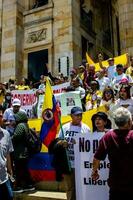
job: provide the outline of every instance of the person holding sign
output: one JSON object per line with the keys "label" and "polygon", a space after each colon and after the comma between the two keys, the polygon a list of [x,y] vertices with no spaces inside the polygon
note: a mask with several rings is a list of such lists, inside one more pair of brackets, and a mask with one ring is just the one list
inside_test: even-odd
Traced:
{"label": "person holding sign", "polygon": [[61,128],[59,132],[59,136],[60,140],[57,143],[58,146],[62,146],[66,149],[67,153],[67,156],[71,171],[69,174],[65,174],[64,177],[64,179],[66,186],[67,200],[76,200],[75,189],[75,166],[74,162],[75,158],[74,153],[74,146],[76,135],[81,133],[84,134],[90,134],[90,128],[85,124],[81,122],[82,120],[82,116],[83,110],[79,107],[76,106],[71,109],[71,115],[72,121],[67,123]]}
{"label": "person holding sign", "polygon": [[119,200],[132,199],[133,197],[133,165],[133,161],[132,157],[133,153],[133,131],[131,130],[132,126],[132,116],[130,112],[125,108],[123,107],[119,107],[114,113],[114,120],[116,124],[118,127],[118,129],[108,131],[102,138],[100,141],[99,146],[94,156],[92,173],[91,175],[93,180],[95,180],[99,179],[98,168],[99,170],[100,161],[105,159],[107,155],[110,163],[109,174],[108,184],[110,189],[109,194],[109,200]]}

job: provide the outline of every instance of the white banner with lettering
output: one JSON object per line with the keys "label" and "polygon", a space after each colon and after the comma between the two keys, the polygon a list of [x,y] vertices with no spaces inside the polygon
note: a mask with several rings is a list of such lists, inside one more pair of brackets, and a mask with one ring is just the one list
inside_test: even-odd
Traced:
{"label": "white banner with lettering", "polygon": [[104,134],[105,133],[94,132],[94,133],[87,135],[81,135],[77,137],[74,151],[75,155],[75,163],[76,169],[75,167],[76,187],[76,200],[107,200],[109,195],[109,189],[107,183],[108,172],[109,167],[109,163],[107,159],[105,161],[101,161],[100,163],[99,172],[100,177],[97,181],[93,181],[91,177],[92,166],[93,156],[98,146],[99,142],[99,141]]}

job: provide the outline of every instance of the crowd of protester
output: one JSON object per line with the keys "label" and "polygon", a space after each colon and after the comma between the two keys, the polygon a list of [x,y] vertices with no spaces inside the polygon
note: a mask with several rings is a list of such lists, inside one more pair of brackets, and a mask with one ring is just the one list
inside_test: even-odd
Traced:
{"label": "crowd of protester", "polygon": [[[127,64],[124,67],[121,63],[116,65],[114,63],[114,58],[108,58],[108,66],[103,66],[102,63],[103,58],[101,54],[98,55],[100,70],[96,72],[95,65],[90,65],[85,62],[81,65],[70,70],[70,77],[66,77],[61,73],[58,74],[58,76],[53,76],[50,71],[45,75],[41,75],[39,82],[33,82],[25,78],[22,78],[21,83],[17,85],[15,80],[12,77],[7,83],[0,83],[0,103],[3,107],[4,110],[11,106],[11,90],[24,90],[35,89],[37,90],[36,95],[42,94],[45,89],[46,77],[50,77],[49,78],[51,85],[56,85],[61,84],[66,82],[70,82],[70,86],[65,89],[64,92],[75,91],[79,91],[82,103],[83,109],[84,111],[89,110],[101,105],[104,105],[109,113],[110,109],[123,104],[126,108],[127,106],[133,115],[132,104],[132,96],[133,74],[133,57],[128,58]],[[124,87],[128,94],[124,94]]]}
{"label": "crowd of protester", "polygon": [[[28,172],[27,163],[29,159],[28,153],[24,143],[23,137],[28,128],[29,128],[27,123],[28,119],[25,112],[21,107],[21,103],[19,99],[12,99],[12,90],[25,90],[34,89],[36,90],[37,102],[32,106],[33,118],[37,118],[37,107],[38,103],[39,95],[45,93],[45,88],[46,78],[48,77],[50,81],[51,85],[56,85],[68,82],[71,84],[63,91],[66,92],[75,91],[79,91],[80,96],[82,104],[83,111],[91,110],[100,106],[104,106],[106,110],[106,115],[102,112],[102,118],[100,113],[92,118],[93,127],[95,123],[94,131],[98,131],[99,121],[97,124],[96,122],[100,117],[103,119],[105,118],[105,122],[110,122],[107,127],[108,128],[116,128],[116,124],[113,120],[113,113],[117,108],[122,107],[127,108],[133,116],[133,93],[132,89],[133,83],[133,57],[131,56],[128,60],[127,64],[124,67],[121,63],[116,65],[115,65],[113,57],[108,59],[108,66],[103,66],[102,63],[103,58],[101,54],[98,55],[100,70],[96,72],[95,65],[90,65],[87,63],[82,63],[82,65],[72,69],[70,72],[70,77],[67,77],[60,73],[55,78],[50,72],[45,75],[41,75],[39,82],[33,82],[22,77],[20,84],[16,84],[16,80],[12,78],[7,82],[3,83],[0,83],[0,109],[2,112],[0,116],[2,119],[0,122],[1,130],[4,134],[4,130],[5,128],[8,132],[12,140],[13,148],[10,140],[8,143],[9,146],[7,152],[8,156],[11,152],[11,157],[9,161],[10,167],[11,168],[15,169],[10,173],[12,177],[14,170],[15,172],[16,184],[17,184],[15,189],[14,187],[14,191],[18,192],[35,190],[34,189],[32,181]],[[75,117],[77,110],[75,111],[72,110],[71,116]],[[80,110],[80,118],[79,123],[82,119],[81,114],[82,114],[82,110]],[[106,127],[107,124],[102,124],[104,130]],[[6,174],[4,182],[8,180],[7,175]],[[9,185],[5,185],[8,189],[10,191]],[[5,165],[5,174],[7,173],[6,170],[7,170]],[[4,191],[1,188],[0,186],[0,191]],[[5,140],[9,140],[9,138],[5,138]],[[23,164],[23,172],[21,167]],[[14,153],[12,153],[14,147]]]}

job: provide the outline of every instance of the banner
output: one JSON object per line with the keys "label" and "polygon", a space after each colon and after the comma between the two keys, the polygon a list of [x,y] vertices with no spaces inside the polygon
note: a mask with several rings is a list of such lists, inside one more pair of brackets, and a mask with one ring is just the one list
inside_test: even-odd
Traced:
{"label": "banner", "polygon": [[[82,121],[89,126],[92,131],[92,126],[91,117],[96,113],[101,111],[102,112],[106,112],[106,110],[104,106],[100,106],[100,107],[84,112],[83,113],[83,117]],[[28,122],[30,127],[33,128],[35,128],[39,133],[41,126],[41,118],[39,119],[29,119]],[[65,116],[61,116],[61,120],[62,124],[64,124],[70,121],[71,121],[71,116],[69,115]]]}
{"label": "banner", "polygon": [[[37,101],[36,93],[37,89],[32,89],[34,90],[13,90],[12,93],[12,101],[15,97],[16,98],[20,99],[21,103],[21,108],[25,110],[27,114],[28,119],[31,119],[32,117],[32,108],[33,104]],[[67,82],[65,83],[53,86],[52,87],[53,93],[56,94],[62,93],[69,85],[70,87],[70,82]],[[41,116],[42,108],[43,100],[44,102],[44,98],[43,94],[41,98],[40,96],[40,102],[42,102],[38,105],[37,112],[39,115],[39,119]],[[64,114],[67,115],[67,113]]]}
{"label": "banner", "polygon": [[32,109],[32,105],[36,102],[36,90],[13,90],[12,93],[12,100],[16,98],[20,99],[21,103],[21,108],[25,110],[27,114],[28,119],[29,118],[32,118],[32,111],[31,113]]}
{"label": "banner", "polygon": [[[127,61],[127,54],[125,54],[115,57],[114,58],[114,63],[115,65],[119,64],[126,65]],[[99,71],[101,69],[99,65],[99,63],[94,63],[94,61],[90,58],[88,54],[86,52],[86,55],[87,63],[91,65],[93,64],[95,67],[96,71]],[[104,61],[102,61],[102,63],[103,67],[107,67],[108,65],[108,61],[106,60]]]}
{"label": "banner", "polygon": [[75,156],[75,166],[76,188],[76,200],[103,200],[107,200],[109,195],[109,189],[107,184],[107,180],[109,168],[109,163],[107,159],[104,161],[100,162],[99,173],[100,176],[98,180],[94,181],[92,180],[91,176],[92,168],[93,156],[98,146],[99,142],[99,141],[104,134],[105,133],[95,132],[94,133],[87,135],[79,134],[81,135],[77,136],[76,141],[74,152]]}
{"label": "banner", "polygon": [[64,92],[65,89],[69,86],[70,86],[70,82],[65,82],[67,83],[64,83],[57,85],[52,86],[53,93],[56,94],[56,93],[60,93]]}

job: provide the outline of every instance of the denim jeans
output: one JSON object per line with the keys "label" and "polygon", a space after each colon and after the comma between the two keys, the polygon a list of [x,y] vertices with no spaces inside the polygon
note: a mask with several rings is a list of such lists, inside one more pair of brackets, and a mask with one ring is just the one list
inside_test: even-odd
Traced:
{"label": "denim jeans", "polygon": [[0,200],[13,200],[13,194],[10,182],[9,180],[4,183],[0,185]]}

